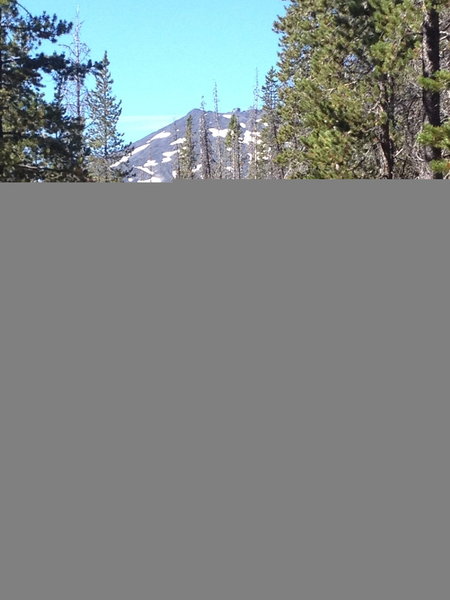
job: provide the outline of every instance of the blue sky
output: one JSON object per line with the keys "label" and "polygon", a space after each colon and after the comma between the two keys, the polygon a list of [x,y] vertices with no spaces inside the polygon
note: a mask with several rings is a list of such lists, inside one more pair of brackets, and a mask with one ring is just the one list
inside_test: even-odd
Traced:
{"label": "blue sky", "polygon": [[213,85],[217,82],[219,97],[219,110],[226,112],[238,107],[244,110],[252,104],[257,69],[261,85],[269,68],[277,63],[278,37],[271,28],[278,15],[285,14],[286,3],[282,0],[229,0],[225,2],[210,0],[196,0],[190,3],[185,0],[137,0],[130,2],[117,0],[23,0],[24,5],[34,14],[46,12],[67,20],[74,20],[78,5],[83,23],[82,40],[90,47],[92,60],[100,60],[107,49],[114,83],[113,93],[122,101],[122,116],[119,129],[125,134],[127,141],[135,141],[200,106],[201,96],[205,97],[206,109],[213,110]]}

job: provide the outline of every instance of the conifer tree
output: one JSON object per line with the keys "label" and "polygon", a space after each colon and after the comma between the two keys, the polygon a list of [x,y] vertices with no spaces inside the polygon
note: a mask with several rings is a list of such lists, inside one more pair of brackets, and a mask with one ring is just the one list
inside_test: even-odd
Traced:
{"label": "conifer tree", "polygon": [[225,153],[224,145],[222,137],[218,134],[221,128],[220,124],[219,107],[218,92],[217,83],[215,82],[213,90],[214,116],[215,126],[217,133],[215,146],[216,162],[215,160],[214,177],[216,179],[220,179],[224,178],[225,174],[225,167],[224,163]]}
{"label": "conifer tree", "polygon": [[201,162],[201,167],[202,179],[211,179],[213,174],[213,160],[211,144],[206,115],[204,98],[202,96],[201,105],[201,109],[199,129]]}
{"label": "conifer tree", "polygon": [[70,74],[70,65],[62,54],[48,54],[38,50],[44,40],[56,43],[61,36],[70,33],[72,25],[45,13],[36,17],[15,0],[0,0],[0,181],[84,181],[88,178],[83,154],[82,129],[77,121],[65,114],[57,94],[53,101],[46,100],[43,93],[43,73],[48,74],[62,81]]}
{"label": "conifer tree", "polygon": [[248,179],[258,179],[261,175],[261,165],[259,147],[259,136],[260,134],[258,124],[260,90],[258,76],[258,70],[256,70],[255,82],[255,86],[253,91],[254,99],[253,105],[251,109],[248,131],[249,133],[249,153],[248,151],[249,164]]}
{"label": "conifer tree", "polygon": [[233,112],[230,121],[227,134],[225,140],[225,145],[229,151],[230,155],[231,177],[233,179],[242,179],[242,174],[243,161],[242,156],[242,145],[243,141],[242,136],[242,129],[238,118],[235,112]]}
{"label": "conifer tree", "polygon": [[417,8],[413,0],[356,0],[350,3],[343,0],[291,0],[286,15],[275,24],[275,30],[281,34],[280,75],[282,86],[280,90],[282,122],[280,139],[285,145],[281,156],[291,177],[344,178],[363,177],[395,177],[412,168],[405,151],[411,136],[409,116],[410,107],[404,109],[411,95],[412,67],[417,51]]}
{"label": "conifer tree", "polygon": [[113,80],[110,71],[110,62],[106,51],[100,67],[95,73],[96,88],[89,93],[87,101],[88,109],[88,118],[87,135],[91,154],[89,162],[90,173],[95,182],[106,182],[121,181],[128,175],[127,160],[127,155],[130,151],[130,147],[124,143],[124,137],[116,128],[122,111],[121,102],[117,100],[112,91]]}
{"label": "conifer tree", "polygon": [[448,41],[447,36],[448,24],[444,28],[443,23],[446,16],[448,21],[448,2],[440,0],[430,0],[422,3],[422,75],[420,82],[422,86],[425,123],[418,140],[424,145],[425,157],[428,167],[425,178],[441,179],[450,172],[450,123],[448,111],[444,113],[444,92],[450,89],[450,79]]}
{"label": "conifer tree", "polygon": [[262,99],[263,103],[262,114],[263,127],[261,137],[263,157],[262,161],[263,177],[270,179],[284,179],[284,169],[282,165],[278,164],[277,160],[281,153],[282,149],[279,137],[279,131],[281,123],[281,119],[279,111],[279,100],[278,96],[279,82],[274,68],[272,67],[267,74],[265,80],[265,84],[262,88]]}
{"label": "conifer tree", "polygon": [[180,150],[180,141],[178,137],[178,124],[175,119],[173,126],[173,131],[176,150],[176,161],[175,168],[173,174],[173,179],[181,179],[181,173]]}
{"label": "conifer tree", "polygon": [[193,135],[193,122],[192,115],[189,115],[186,122],[185,140],[180,150],[180,177],[183,179],[194,179],[195,175],[196,160],[196,156]]}

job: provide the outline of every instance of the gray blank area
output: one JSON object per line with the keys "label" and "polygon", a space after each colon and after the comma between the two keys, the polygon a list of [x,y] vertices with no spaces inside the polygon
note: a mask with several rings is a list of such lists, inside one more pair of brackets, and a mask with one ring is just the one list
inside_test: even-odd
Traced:
{"label": "gray blank area", "polygon": [[[187,199],[175,185],[153,196],[139,186],[118,199],[102,197],[101,187],[46,186],[46,199],[19,200],[10,186],[0,205],[0,596],[6,600],[367,600],[444,600],[449,590],[448,456],[450,324],[449,313],[450,206],[447,199],[428,199],[428,186],[413,185],[424,194],[419,200],[400,200],[407,184],[394,189],[366,183],[344,199],[334,195],[346,186],[265,186],[224,188],[193,186],[194,196]],[[60,195],[66,189],[75,190],[73,200]]]}

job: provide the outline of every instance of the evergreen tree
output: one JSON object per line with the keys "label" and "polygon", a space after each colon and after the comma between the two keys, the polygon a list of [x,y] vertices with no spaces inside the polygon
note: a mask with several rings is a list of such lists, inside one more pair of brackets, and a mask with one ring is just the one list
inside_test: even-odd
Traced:
{"label": "evergreen tree", "polygon": [[366,110],[360,102],[360,93],[353,81],[345,79],[344,70],[345,59],[348,54],[347,46],[343,45],[336,25],[337,3],[330,0],[310,0],[306,2],[292,0],[285,17],[276,24],[276,30],[282,34],[281,44],[284,49],[280,63],[280,78],[284,85],[280,91],[283,124],[280,134],[280,139],[286,147],[281,157],[287,166],[290,177],[336,178],[337,177],[353,177],[363,149],[357,143],[361,138],[357,126],[365,122]]}
{"label": "evergreen tree", "polygon": [[242,145],[243,141],[242,136],[242,129],[238,118],[235,112],[233,112],[230,121],[227,134],[225,140],[225,144],[230,154],[231,172],[232,179],[242,179],[242,174],[243,161],[242,158]]}
{"label": "evergreen tree", "polygon": [[217,84],[215,82],[213,92],[214,111],[215,123],[215,127],[217,130],[216,143],[215,147],[216,155],[216,159],[214,173],[214,179],[220,179],[224,178],[225,172],[224,162],[225,152],[223,140],[219,133],[221,128],[220,123],[219,108],[218,93]]}
{"label": "evergreen tree", "polygon": [[180,151],[180,147],[178,135],[178,125],[177,121],[174,121],[173,128],[174,138],[176,150],[176,160],[175,169],[173,174],[173,178],[176,179],[180,179],[181,177],[181,172]]}
{"label": "evergreen tree", "polygon": [[286,15],[275,24],[275,30],[281,34],[280,77],[282,84],[280,91],[282,123],[279,140],[285,144],[281,157],[291,177],[340,178],[369,177],[396,177],[414,168],[406,155],[412,135],[409,113],[416,100],[412,82],[414,74],[414,60],[417,53],[417,8],[412,0],[355,0],[351,2],[340,0],[291,0]]}
{"label": "evergreen tree", "polygon": [[87,102],[89,123],[87,129],[88,141],[91,152],[89,163],[90,173],[95,182],[105,182],[122,181],[128,174],[128,168],[123,164],[127,162],[127,155],[130,151],[130,147],[124,144],[124,136],[118,132],[117,125],[122,111],[121,101],[117,101],[112,91],[113,80],[109,69],[110,62],[106,51],[103,61],[95,74],[96,89],[89,93]]}
{"label": "evergreen tree", "polygon": [[204,98],[202,98],[201,104],[200,125],[199,127],[200,141],[201,167],[202,179],[211,179],[213,174],[213,161],[211,144],[206,115]]}
{"label": "evergreen tree", "polygon": [[450,172],[450,122],[447,106],[447,114],[444,113],[445,96],[444,92],[450,89],[450,79],[448,43],[447,35],[448,25],[442,24],[446,16],[448,22],[448,2],[440,0],[430,0],[422,3],[422,76],[420,80],[422,87],[425,123],[418,140],[424,145],[425,157],[428,167],[425,177],[437,179],[441,179]]}
{"label": "evergreen tree", "polygon": [[195,175],[196,160],[196,156],[193,135],[193,122],[192,115],[189,115],[186,122],[185,140],[180,150],[180,177],[183,179],[194,179]]}
{"label": "evergreen tree", "polygon": [[57,94],[53,101],[46,100],[43,93],[43,73],[49,74],[62,82],[70,73],[70,65],[63,54],[38,52],[39,48],[44,40],[56,43],[61,36],[70,33],[72,25],[45,13],[36,17],[15,0],[0,0],[0,181],[85,181],[88,177],[83,153],[82,128],[79,122],[66,115]]}
{"label": "evergreen tree", "polygon": [[256,70],[255,85],[253,92],[254,100],[251,110],[248,130],[249,134],[249,150],[248,154],[249,162],[249,166],[248,179],[258,179],[261,175],[261,165],[259,149],[259,136],[260,134],[258,125],[259,107],[259,101],[260,93],[258,75],[258,70]]}
{"label": "evergreen tree", "polygon": [[278,96],[279,82],[274,68],[272,67],[267,74],[265,80],[265,84],[262,88],[262,99],[263,103],[262,114],[263,127],[261,135],[262,149],[263,156],[262,161],[262,177],[270,179],[284,179],[284,169],[282,165],[278,164],[277,160],[281,153],[282,147],[279,138],[279,131],[281,123],[281,118],[279,110],[279,100]]}

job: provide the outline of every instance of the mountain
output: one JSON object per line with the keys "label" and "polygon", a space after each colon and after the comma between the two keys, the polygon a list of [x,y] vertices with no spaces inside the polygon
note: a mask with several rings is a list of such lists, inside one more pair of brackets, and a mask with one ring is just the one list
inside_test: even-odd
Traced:
{"label": "mountain", "polygon": [[[177,148],[181,147],[184,137],[187,118],[192,115],[194,141],[197,159],[197,167],[196,172],[200,178],[201,167],[200,160],[200,144],[199,140],[200,118],[202,113],[201,109],[194,109],[180,119],[148,135],[134,143],[129,165],[133,170],[126,181],[133,182],[168,182],[173,180],[176,174],[177,158]],[[216,154],[217,138],[225,139],[232,114],[236,114],[242,127],[243,137],[242,153],[246,160],[244,160],[243,177],[248,171],[249,154],[252,140],[260,133],[252,133],[252,122],[256,116],[257,126],[261,125],[261,110],[256,115],[254,109],[243,111],[236,109],[232,112],[218,114],[218,126],[215,112],[205,111],[206,124],[210,134],[210,139],[214,159]]]}

